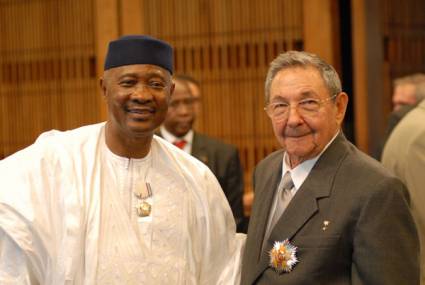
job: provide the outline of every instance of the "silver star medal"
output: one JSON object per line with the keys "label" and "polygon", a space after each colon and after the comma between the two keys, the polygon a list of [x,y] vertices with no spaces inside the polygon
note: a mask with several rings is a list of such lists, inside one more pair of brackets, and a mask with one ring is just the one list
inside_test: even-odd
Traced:
{"label": "silver star medal", "polygon": [[279,241],[275,241],[273,248],[269,252],[270,262],[269,264],[278,274],[286,272],[287,273],[291,272],[293,268],[299,261],[296,255],[297,253],[297,247],[291,244],[287,238],[283,242]]}

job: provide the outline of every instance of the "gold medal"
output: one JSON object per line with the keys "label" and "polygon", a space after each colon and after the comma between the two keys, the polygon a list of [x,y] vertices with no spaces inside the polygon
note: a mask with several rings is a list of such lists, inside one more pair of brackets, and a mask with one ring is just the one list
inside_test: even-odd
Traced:
{"label": "gold medal", "polygon": [[139,217],[146,217],[150,215],[152,207],[151,206],[148,202],[144,201],[143,201],[135,208],[137,209],[137,213]]}
{"label": "gold medal", "polygon": [[152,197],[152,191],[149,183],[139,183],[139,184],[134,192],[134,194],[139,200],[139,202],[137,206],[136,205],[137,215],[140,217],[146,217],[150,215],[152,209],[152,205],[145,200],[151,197]]}

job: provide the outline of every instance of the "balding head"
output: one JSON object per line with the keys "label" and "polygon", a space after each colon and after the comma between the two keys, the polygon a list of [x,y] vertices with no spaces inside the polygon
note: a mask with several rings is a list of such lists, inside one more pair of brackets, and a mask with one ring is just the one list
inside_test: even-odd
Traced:
{"label": "balding head", "polygon": [[425,74],[419,73],[399,78],[394,81],[394,91],[392,99],[393,103],[393,110],[397,110],[406,105],[414,105],[416,104],[425,98],[425,94],[424,93],[423,88],[419,88],[417,87],[425,83]]}

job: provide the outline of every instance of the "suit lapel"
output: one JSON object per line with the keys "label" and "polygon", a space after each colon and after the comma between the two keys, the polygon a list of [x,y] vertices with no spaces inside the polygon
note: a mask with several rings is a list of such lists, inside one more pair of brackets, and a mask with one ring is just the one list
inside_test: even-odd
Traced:
{"label": "suit lapel", "polygon": [[[266,249],[270,249],[275,241],[282,241],[286,239],[292,240],[296,234],[318,210],[317,200],[324,197],[328,197],[331,195],[332,185],[338,168],[345,155],[346,151],[344,144],[346,140],[344,136],[340,134],[322,155],[316,163],[307,178],[301,186],[276,224],[272,231],[265,247]],[[262,251],[260,256],[260,260],[253,281],[269,266],[269,257],[267,251]],[[268,205],[261,205],[265,208],[270,208],[271,200]],[[262,234],[264,237],[264,230]]]}
{"label": "suit lapel", "polygon": [[[262,193],[262,197],[259,197],[259,204],[256,208],[256,213],[254,214],[258,216],[257,222],[261,225],[253,228],[262,229],[257,231],[255,241],[262,245],[263,240],[266,230],[271,207],[273,203],[273,198],[276,191],[279,183],[281,179],[282,165],[282,159],[280,159],[277,165],[272,166],[271,169],[275,169],[278,171],[271,171],[271,174],[264,185],[266,189],[263,189]],[[257,262],[261,256],[261,246],[257,248],[256,258]]]}
{"label": "suit lapel", "polygon": [[261,247],[267,226],[268,218],[274,195],[274,194],[281,179],[282,165],[283,152],[280,152],[273,161],[271,161],[266,174],[264,177],[259,177],[258,186],[256,183],[254,206],[250,221],[248,232],[248,238],[246,248],[250,250],[245,252],[244,261],[246,264],[246,270],[243,271],[247,276],[246,280],[253,280],[249,283],[250,285],[257,275],[254,276],[256,269],[260,266],[259,261],[262,261],[261,253]]}

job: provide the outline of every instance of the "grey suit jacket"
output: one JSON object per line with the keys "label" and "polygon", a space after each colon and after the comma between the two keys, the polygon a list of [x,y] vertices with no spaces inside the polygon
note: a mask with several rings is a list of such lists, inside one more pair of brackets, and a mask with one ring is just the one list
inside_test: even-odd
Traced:
{"label": "grey suit jacket", "polygon": [[[265,250],[261,253],[261,247],[274,192],[281,178],[283,151],[277,151],[266,158],[256,167],[254,178],[255,196],[243,261],[241,284],[289,284],[419,284],[418,253],[419,249],[417,233],[408,205],[408,194],[402,182],[391,175],[377,162],[359,151],[340,134],[332,143],[319,159],[277,223],[267,241]],[[298,247],[297,256],[299,261],[290,273],[277,273],[269,265],[269,258],[267,253],[272,247],[274,241],[282,241],[288,238],[292,244]],[[324,228],[324,221],[329,221],[328,226]]]}

